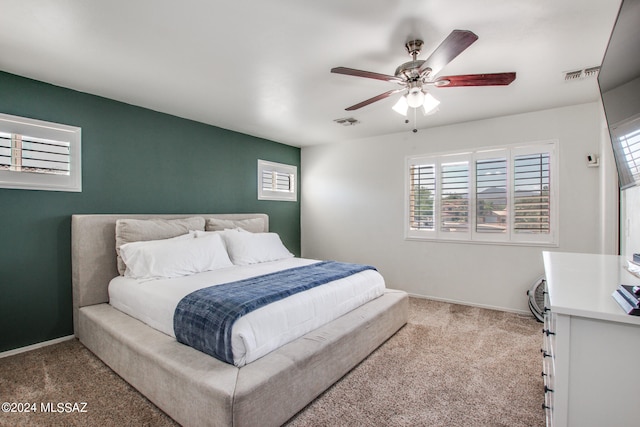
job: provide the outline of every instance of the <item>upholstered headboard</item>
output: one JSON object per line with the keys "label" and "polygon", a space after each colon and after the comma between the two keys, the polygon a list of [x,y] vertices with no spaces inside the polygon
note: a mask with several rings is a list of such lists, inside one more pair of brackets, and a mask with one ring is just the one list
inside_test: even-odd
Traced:
{"label": "upholstered headboard", "polygon": [[94,215],[72,215],[72,224],[71,248],[72,254],[72,279],[74,322],[74,330],[77,330],[77,315],[80,307],[108,302],[108,285],[111,279],[118,275],[116,259],[115,238],[116,221],[120,219],[170,219],[185,218],[197,216],[209,218],[237,220],[257,218],[263,218],[265,232],[269,231],[269,219],[267,214],[98,214]]}

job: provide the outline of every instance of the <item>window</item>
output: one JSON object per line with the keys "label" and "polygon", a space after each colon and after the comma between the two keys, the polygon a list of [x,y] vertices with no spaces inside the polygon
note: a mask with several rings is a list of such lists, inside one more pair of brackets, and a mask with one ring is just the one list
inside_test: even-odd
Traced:
{"label": "window", "polygon": [[407,158],[407,216],[406,237],[412,239],[460,240],[465,241],[557,245],[557,175],[555,171],[556,142],[545,142],[484,149],[475,151],[427,156],[416,156]]}
{"label": "window", "polygon": [[478,233],[507,233],[507,160],[503,157],[496,158],[478,159],[475,163],[475,174],[476,184],[475,189],[476,211],[475,231]]}
{"label": "window", "polygon": [[80,128],[8,115],[0,113],[0,188],[6,188],[80,192],[81,188],[81,132]]}
{"label": "window", "polygon": [[295,166],[261,160],[258,160],[258,200],[265,200],[297,201],[297,192],[296,188],[297,174],[297,167]]}
{"label": "window", "polygon": [[549,174],[550,153],[535,153],[537,154],[514,156],[513,200],[514,232],[519,233],[548,234],[550,225]]}
{"label": "window", "polygon": [[435,165],[431,164],[419,164],[417,165],[410,165],[410,190],[409,194],[410,224],[410,228],[417,230],[433,230],[434,228]]}
{"label": "window", "polygon": [[466,233],[469,228],[469,165],[467,161],[441,162],[440,173],[440,204],[439,206],[440,218],[439,224],[441,233]]}
{"label": "window", "polygon": [[620,181],[620,188],[625,189],[635,185],[640,181],[640,115],[635,116],[611,127],[611,132],[613,148]]}

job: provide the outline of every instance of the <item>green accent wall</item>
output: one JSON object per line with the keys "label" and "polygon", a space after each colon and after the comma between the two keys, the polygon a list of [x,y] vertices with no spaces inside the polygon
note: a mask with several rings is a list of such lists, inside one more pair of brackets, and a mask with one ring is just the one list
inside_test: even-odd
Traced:
{"label": "green accent wall", "polygon": [[291,253],[300,254],[300,202],[257,201],[257,159],[296,165],[300,172],[300,149],[92,95],[5,73],[0,72],[0,112],[13,115],[82,127],[82,193],[0,189],[0,352],[73,334],[70,241],[70,218],[72,214],[103,213],[240,213],[261,212],[269,214],[271,231],[278,232]]}

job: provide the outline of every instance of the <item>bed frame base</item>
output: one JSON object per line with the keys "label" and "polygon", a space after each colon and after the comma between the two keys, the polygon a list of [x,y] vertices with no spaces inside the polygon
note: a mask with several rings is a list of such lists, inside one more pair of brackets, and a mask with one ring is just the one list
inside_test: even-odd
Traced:
{"label": "bed frame base", "polygon": [[[115,263],[115,221],[120,218],[174,218],[188,215],[110,215],[77,215],[72,217],[72,242],[74,317],[75,334],[84,345],[119,375],[170,416],[184,426],[279,426],[293,416],[365,358],[404,325],[408,319],[408,297],[405,292],[387,289],[384,295],[299,338],[251,363],[238,368],[189,347],[110,306],[107,289],[109,280],[117,275]],[[265,218],[265,231],[268,231],[268,217],[263,214],[205,215],[228,219]]]}
{"label": "bed frame base", "polygon": [[280,426],[365,358],[406,323],[408,299],[404,292],[388,290],[384,295],[250,364],[237,368],[177,342],[176,340],[105,304],[84,307],[80,308],[78,339],[124,379],[175,420],[185,426]]}

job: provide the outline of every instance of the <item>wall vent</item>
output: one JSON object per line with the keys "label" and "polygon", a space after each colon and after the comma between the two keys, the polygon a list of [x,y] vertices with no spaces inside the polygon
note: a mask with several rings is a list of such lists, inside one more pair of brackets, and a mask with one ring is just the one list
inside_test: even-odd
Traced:
{"label": "wall vent", "polygon": [[360,123],[361,122],[352,117],[347,117],[349,118],[342,118],[336,119],[333,121],[344,126],[353,126]]}
{"label": "wall vent", "polygon": [[564,72],[564,80],[568,82],[572,81],[581,80],[587,78],[597,77],[600,67],[596,65],[595,67],[591,67],[584,69]]}
{"label": "wall vent", "polygon": [[593,77],[597,77],[598,74],[601,67],[597,66],[595,67],[588,68],[584,70],[584,74],[585,78]]}

